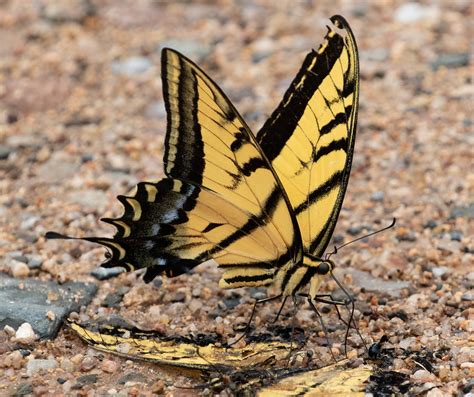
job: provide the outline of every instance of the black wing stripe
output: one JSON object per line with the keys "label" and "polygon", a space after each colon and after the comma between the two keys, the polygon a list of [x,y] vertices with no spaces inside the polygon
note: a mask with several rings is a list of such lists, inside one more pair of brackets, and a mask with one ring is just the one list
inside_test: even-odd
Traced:
{"label": "black wing stripe", "polygon": [[326,195],[336,186],[341,182],[342,174],[343,176],[343,171],[339,171],[334,173],[331,178],[322,185],[321,185],[310,193],[308,197],[308,201],[301,204],[295,209],[295,213],[298,214],[302,212],[308,208],[311,204],[317,201],[322,197]]}
{"label": "black wing stripe", "polygon": [[343,112],[336,114],[334,118],[329,122],[325,125],[320,128],[320,135],[324,135],[330,133],[335,127],[339,125],[347,122],[347,114],[350,113],[352,106],[348,106],[345,110],[344,114]]}
{"label": "black wing stripe", "polygon": [[323,157],[333,152],[338,150],[342,150],[347,153],[348,147],[348,142],[346,138],[342,138],[342,139],[332,141],[329,145],[321,147],[316,150],[313,155],[313,162],[315,163]]}
{"label": "black wing stripe", "polygon": [[[327,75],[323,73],[316,73],[308,74],[306,70],[330,70],[337,61],[344,48],[344,43],[342,37],[338,36],[334,36],[332,45],[323,53],[327,56],[318,56],[314,51],[308,54],[300,70],[283,99],[284,107],[278,107],[261,129],[257,137],[265,154],[270,161],[274,160],[279,154],[293,133],[297,126],[295,119],[299,120],[302,116],[307,106],[307,102],[299,100],[298,95],[305,94],[306,97],[311,97],[313,93],[313,87],[318,87]],[[268,130],[272,132],[272,138],[265,139]],[[303,79],[303,82],[299,88],[297,87]],[[315,63],[311,68],[311,65],[315,58]],[[289,113],[293,113],[293,117],[289,117]]]}

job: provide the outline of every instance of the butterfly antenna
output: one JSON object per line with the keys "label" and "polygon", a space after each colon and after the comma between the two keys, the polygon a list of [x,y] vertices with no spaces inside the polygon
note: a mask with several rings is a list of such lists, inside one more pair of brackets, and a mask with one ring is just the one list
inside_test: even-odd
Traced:
{"label": "butterfly antenna", "polygon": [[387,226],[383,228],[370,233],[350,241],[339,246],[338,247],[334,246],[334,251],[330,253],[326,256],[326,259],[328,259],[333,255],[337,253],[340,249],[346,246],[374,235],[387,230],[393,227],[396,223],[396,218],[394,217],[390,225]]}

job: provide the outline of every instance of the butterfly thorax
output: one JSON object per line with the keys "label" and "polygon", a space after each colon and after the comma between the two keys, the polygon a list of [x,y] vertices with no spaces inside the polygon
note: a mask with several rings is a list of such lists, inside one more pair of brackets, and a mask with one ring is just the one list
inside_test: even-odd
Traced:
{"label": "butterfly thorax", "polygon": [[319,258],[305,252],[301,261],[297,263],[289,263],[280,269],[276,276],[276,286],[283,295],[284,296],[293,296],[309,284],[309,294],[311,298],[314,298],[317,294],[324,277],[329,274],[333,270],[334,266],[332,261]]}

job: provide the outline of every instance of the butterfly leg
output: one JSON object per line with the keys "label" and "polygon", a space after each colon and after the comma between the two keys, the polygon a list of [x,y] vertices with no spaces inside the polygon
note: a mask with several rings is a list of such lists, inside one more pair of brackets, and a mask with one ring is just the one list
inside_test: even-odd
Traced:
{"label": "butterfly leg", "polygon": [[[291,341],[290,348],[288,355],[287,367],[291,366],[290,365],[290,361],[292,356],[293,351],[296,350],[293,345],[293,343],[295,332],[296,317],[298,308],[297,303],[296,296],[292,294],[293,308],[293,312],[291,324],[291,328],[290,341]],[[287,298],[286,296],[284,302],[285,302]]]}
{"label": "butterfly leg", "polygon": [[[316,302],[334,305],[339,319],[346,327],[345,341],[344,346],[345,350],[345,354],[347,357],[347,342],[350,329],[351,325],[353,327],[361,340],[366,350],[368,349],[366,344],[359,330],[354,318],[355,304],[354,299],[349,296],[349,299],[343,301],[333,299],[332,294],[321,294],[316,296],[312,301]],[[344,306],[348,312],[349,316],[349,320],[347,321],[343,318],[338,306]],[[299,293],[299,296],[306,297],[312,303],[310,299],[308,294]],[[348,309],[349,304],[352,308]],[[314,306],[314,304],[311,305]]]}
{"label": "butterfly leg", "polygon": [[329,336],[328,331],[325,325],[322,317],[319,311],[314,304],[312,299],[308,296],[308,302],[318,318],[326,338],[327,342],[328,342],[329,350],[334,361],[337,363],[337,359],[334,355],[332,348],[332,343],[330,340]]}
{"label": "butterfly leg", "polygon": [[278,312],[275,318],[272,322],[272,324],[274,324],[278,321],[279,317],[280,316],[284,306],[287,300],[288,296],[285,296]]}
{"label": "butterfly leg", "polygon": [[282,294],[281,294],[270,297],[264,298],[265,299],[256,300],[253,307],[249,320],[241,336],[237,339],[228,345],[231,346],[235,344],[241,340],[248,332],[250,328],[251,324],[252,321],[256,311],[257,305],[263,303],[269,302],[278,299],[282,297]]}

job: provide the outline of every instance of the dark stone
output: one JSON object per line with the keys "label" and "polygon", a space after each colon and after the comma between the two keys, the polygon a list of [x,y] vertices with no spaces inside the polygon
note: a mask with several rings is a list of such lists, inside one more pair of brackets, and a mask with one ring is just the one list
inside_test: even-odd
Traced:
{"label": "dark stone", "polygon": [[84,375],[79,377],[76,384],[72,386],[72,389],[76,389],[74,390],[81,389],[83,386],[96,383],[98,379],[98,375],[96,374],[90,374],[88,375]]}
{"label": "dark stone", "polygon": [[105,307],[115,307],[119,305],[123,298],[124,294],[121,294],[117,292],[113,292],[115,293],[109,293],[104,300],[101,305]]}
{"label": "dark stone", "polygon": [[433,229],[437,226],[437,222],[434,220],[428,220],[424,226],[424,228]]}
{"label": "dark stone", "polygon": [[153,281],[152,283],[154,287],[160,289],[163,284],[162,278],[160,277],[156,277]]}
{"label": "dark stone", "polygon": [[[24,322],[30,323],[37,334],[42,338],[53,338],[57,333],[63,321],[71,311],[79,311],[80,307],[89,303],[95,294],[97,289],[96,285],[79,282],[69,282],[61,285],[52,281],[43,281],[32,279],[24,279],[20,280],[12,278],[3,273],[0,273],[0,315],[0,329],[7,325],[17,328]],[[45,314],[50,310],[55,314],[55,318],[52,322]],[[57,300],[49,301],[48,296],[51,292],[57,296]]]}
{"label": "dark stone", "polygon": [[469,380],[468,380],[466,385],[463,388],[463,393],[467,394],[471,392],[474,388],[474,378],[473,378]]}
{"label": "dark stone", "polygon": [[81,157],[81,162],[84,163],[88,162],[93,160],[93,155],[89,153],[84,153]]}
{"label": "dark stone", "polygon": [[397,317],[401,319],[401,320],[405,322],[408,320],[408,315],[402,310],[398,310],[400,311],[397,311],[390,313],[387,314],[387,317],[390,319]]}
{"label": "dark stone", "polygon": [[142,374],[137,372],[132,372],[128,374],[127,374],[118,381],[118,384],[124,385],[128,382],[134,382],[145,383],[147,382],[147,378]]}
{"label": "dark stone", "polygon": [[458,231],[454,230],[456,231],[452,231],[449,233],[450,235],[451,240],[457,241],[461,241],[463,236],[462,232]]}
{"label": "dark stone", "polygon": [[250,296],[254,299],[258,299],[257,300],[266,298],[267,296],[267,289],[265,288],[258,287],[254,287],[249,289]]}
{"label": "dark stone", "polygon": [[363,229],[363,227],[361,226],[352,226],[347,229],[347,233],[353,236],[354,236],[360,233]]}
{"label": "dark stone", "polygon": [[408,232],[408,233],[403,234],[396,237],[399,241],[407,241],[412,242],[417,240],[416,234],[412,232]]}
{"label": "dark stone", "polygon": [[470,58],[469,53],[453,53],[449,54],[441,54],[433,61],[429,63],[434,71],[442,67],[451,68],[458,68],[468,66],[470,62]]}
{"label": "dark stone", "polygon": [[371,305],[366,302],[357,302],[356,307],[364,316],[368,316],[372,314],[373,313]]}
{"label": "dark stone", "polygon": [[232,309],[239,305],[240,303],[240,296],[233,296],[233,297],[225,299],[223,301],[227,309]]}
{"label": "dark stone", "polygon": [[13,253],[11,256],[11,258],[17,261],[27,264],[28,262],[28,257],[25,256],[20,253]]}
{"label": "dark stone", "polygon": [[125,270],[125,269],[121,267],[103,268],[105,267],[98,267],[94,269],[93,269],[90,274],[94,277],[99,280],[105,280],[113,278],[126,271]]}
{"label": "dark stone", "polygon": [[9,156],[13,151],[13,148],[4,145],[0,145],[0,160],[7,160]]}
{"label": "dark stone", "polygon": [[12,395],[14,397],[24,396],[33,393],[33,388],[30,384],[24,383],[22,384],[20,384]]}
{"label": "dark stone", "polygon": [[8,113],[7,116],[6,120],[8,124],[12,124],[16,123],[19,119],[17,114],[12,113]]}
{"label": "dark stone", "polygon": [[340,234],[334,234],[332,238],[332,242],[335,244],[342,244],[344,241],[344,236]]}

